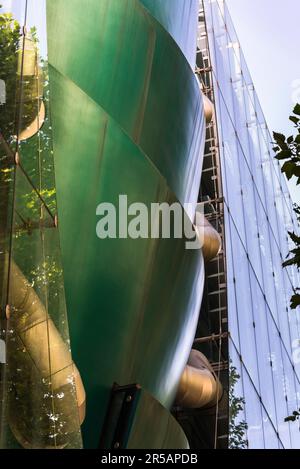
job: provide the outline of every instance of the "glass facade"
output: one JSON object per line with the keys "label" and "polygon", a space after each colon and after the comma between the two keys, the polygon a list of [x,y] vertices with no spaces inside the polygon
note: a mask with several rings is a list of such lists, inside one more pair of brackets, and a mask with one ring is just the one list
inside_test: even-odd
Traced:
{"label": "glass facade", "polygon": [[[200,77],[211,87],[210,95],[215,105],[215,121],[218,137],[218,158],[219,172],[223,188],[225,241],[226,258],[230,365],[231,387],[231,406],[240,401],[242,409],[237,413],[231,408],[229,447],[268,448],[300,448],[299,423],[288,423],[283,420],[299,407],[299,381],[300,365],[297,359],[299,343],[299,311],[290,309],[290,299],[294,288],[299,285],[299,274],[293,266],[283,270],[282,264],[291,247],[286,231],[298,231],[297,221],[292,210],[292,203],[280,165],[274,158],[272,140],[261,108],[225,2],[221,0],[204,0],[200,5],[199,29],[200,37],[198,46],[201,51]],[[201,192],[205,195],[205,174]],[[235,438],[241,428],[242,436]],[[211,84],[207,80],[208,72],[211,77]]]}
{"label": "glass facade", "polygon": [[[202,91],[214,105],[213,120],[207,124],[204,155],[205,120],[199,85],[194,75],[196,31],[198,0],[101,0],[87,2],[83,16],[81,0],[0,0],[0,197],[0,448],[82,448],[80,401],[84,392],[80,376],[71,356],[65,293],[68,306],[73,355],[84,379],[87,396],[87,414],[83,428],[84,447],[96,447],[104,424],[113,383],[139,383],[147,392],[137,413],[131,445],[186,445],[185,432],[192,448],[300,448],[299,423],[285,422],[285,418],[300,407],[300,311],[290,309],[290,299],[300,280],[295,267],[281,268],[292,244],[286,232],[299,230],[291,199],[278,161],[274,159],[272,140],[224,0],[200,0],[196,69]],[[204,264],[202,251],[187,251],[181,239],[100,240],[95,235],[95,208],[102,201],[116,203],[120,194],[127,194],[129,202],[192,202],[193,208],[186,223],[192,224],[196,202],[204,204],[205,217],[222,237],[222,247],[217,257]],[[193,347],[209,359],[213,376],[221,382],[222,394],[211,406],[198,409],[172,406],[179,381],[199,322]],[[58,225],[56,191],[59,205],[59,231]],[[198,323],[204,280],[204,294]],[[180,425],[171,416],[170,408]]]}
{"label": "glass facade", "polygon": [[46,25],[45,2],[29,0],[8,1],[4,0],[0,12],[0,78],[5,91],[0,108],[0,303],[1,310],[0,441],[0,448],[78,448],[82,447],[77,400],[77,372],[71,357],[56,213],[56,198],[49,99],[48,69],[46,59]]}

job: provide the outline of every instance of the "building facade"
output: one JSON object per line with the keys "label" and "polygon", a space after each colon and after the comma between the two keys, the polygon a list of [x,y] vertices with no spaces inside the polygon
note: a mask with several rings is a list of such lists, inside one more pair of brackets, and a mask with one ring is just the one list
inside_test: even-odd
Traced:
{"label": "building facade", "polygon": [[[300,448],[299,425],[283,420],[299,407],[299,312],[290,310],[290,297],[300,281],[297,271],[291,267],[283,270],[281,265],[291,246],[286,232],[298,229],[286,183],[273,154],[271,138],[224,0],[88,0],[83,8],[82,0],[2,0],[4,14],[0,39],[0,61],[10,65],[0,70],[1,227],[0,250],[1,326],[0,349],[1,374],[0,443],[1,448],[187,448]],[[185,224],[193,230],[196,210],[204,209],[201,228],[205,234],[202,249],[190,250],[172,229],[169,238],[142,236],[130,240],[120,229],[115,237],[102,239],[96,236],[97,208],[101,203],[118,205],[120,195],[126,195],[126,204],[190,204],[183,216]]]}
{"label": "building facade", "polygon": [[[292,202],[278,161],[274,159],[272,140],[225,1],[200,1],[198,55],[199,74],[205,92],[215,104],[214,139],[210,144],[202,178],[202,196],[209,196],[216,211],[224,222],[226,266],[226,278],[228,329],[230,333],[229,346],[231,390],[231,402],[237,404],[239,397],[244,400],[243,408],[235,417],[233,409],[230,428],[229,442],[251,448],[300,448],[299,424],[287,423],[283,420],[299,407],[299,311],[290,309],[290,299],[299,283],[299,275],[294,267],[283,269],[282,264],[291,248],[291,243],[287,233],[299,230],[295,215],[292,210]],[[234,440],[235,429],[244,429],[242,439]],[[216,178],[222,186],[221,192],[211,180]],[[214,202],[215,197],[222,197],[222,205]]]}

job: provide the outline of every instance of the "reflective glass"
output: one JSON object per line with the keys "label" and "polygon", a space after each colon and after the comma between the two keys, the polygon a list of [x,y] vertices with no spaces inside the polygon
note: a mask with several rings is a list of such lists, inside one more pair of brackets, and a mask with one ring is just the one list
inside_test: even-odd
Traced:
{"label": "reflective glass", "polygon": [[245,369],[243,369],[242,373],[244,385],[245,395],[245,412],[247,425],[248,427],[247,432],[249,444],[249,449],[265,449],[265,439],[263,423],[263,418],[262,420],[263,413],[261,403],[258,395]]}
{"label": "reflective glass", "polygon": [[263,425],[265,437],[266,445],[265,444],[265,449],[280,449],[281,445],[281,441],[278,436],[276,431],[266,412],[263,411]]}
{"label": "reflective glass", "polygon": [[272,318],[268,314],[268,323],[270,339],[270,352],[271,368],[273,376],[275,394],[276,411],[278,426],[278,432],[283,445],[287,448],[291,447],[291,443],[289,423],[284,421],[288,414],[288,407],[285,401],[285,395],[284,378],[285,374],[283,358],[283,354],[279,332]]}
{"label": "reflective glass", "polygon": [[229,423],[230,427],[229,440],[229,449],[246,449],[248,446],[248,438],[247,434],[248,428],[246,417],[245,406],[244,388],[241,363],[236,350],[236,345],[230,340],[230,352],[231,360],[229,370]]}
{"label": "reflective glass", "polygon": [[255,299],[253,310],[255,325],[255,333],[257,344],[257,356],[259,364],[260,390],[263,401],[270,416],[274,421],[275,426],[276,424],[276,413],[274,397],[274,387],[271,366],[270,341],[267,318],[267,310],[265,301],[260,287],[252,271],[250,272],[252,292]]}
{"label": "reflective glass", "polygon": [[[295,436],[298,425],[284,422],[286,415],[297,408],[298,370],[300,373],[300,312],[290,310],[290,298],[293,293],[293,286],[299,286],[299,273],[293,268],[282,269],[282,263],[292,245],[287,236],[287,230],[299,230],[280,165],[274,158],[272,139],[235,31],[226,4],[223,0],[204,0],[208,34],[215,85],[215,98],[220,144],[225,205],[228,209],[225,219],[228,283],[228,310],[230,331],[237,351],[231,352],[234,366],[239,367],[239,355],[241,355],[247,376],[244,380],[245,414],[250,402],[255,402],[262,412],[260,425],[250,425],[248,430],[249,446],[271,448],[300,447]],[[264,434],[265,442],[257,441],[259,430]]]}
{"label": "reflective glass", "polygon": [[[239,332],[240,344],[241,348],[240,351],[245,365],[252,379],[259,388],[258,364],[256,350],[257,345],[255,336],[254,319],[252,313],[252,308],[253,302],[251,285],[250,281],[249,266],[245,251],[241,244],[236,230],[231,222],[231,235],[234,248],[236,262],[235,267],[236,275],[234,284],[234,288],[237,305],[237,317]],[[244,275],[239,275],[242,271]],[[249,275],[245,275],[247,271]]]}
{"label": "reflective glass", "polygon": [[0,78],[6,82],[6,107],[1,108],[0,169],[0,189],[1,193],[0,214],[1,221],[0,252],[1,331],[5,350],[5,357],[1,357],[1,419],[0,448],[78,448],[82,447],[79,416],[79,401],[82,397],[83,389],[79,374],[73,362],[70,349],[60,250],[56,217],[55,185],[49,100],[49,87],[47,70],[46,17],[46,1],[27,0],[13,1],[3,0],[0,13],[12,40],[8,50],[1,41],[1,61],[11,64],[11,68],[1,67]]}

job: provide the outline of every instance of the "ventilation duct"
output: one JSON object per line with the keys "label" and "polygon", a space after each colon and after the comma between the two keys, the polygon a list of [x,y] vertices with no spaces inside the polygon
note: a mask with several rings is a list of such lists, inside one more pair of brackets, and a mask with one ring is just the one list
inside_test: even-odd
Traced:
{"label": "ventilation duct", "polygon": [[[85,392],[79,372],[72,360],[69,347],[64,341],[34,289],[14,261],[11,261],[10,274],[10,291],[9,300],[10,304],[6,312],[10,331],[13,337],[8,340],[8,347],[7,360],[16,356],[15,350],[16,342],[21,342],[24,348],[23,358],[13,368],[19,370],[24,376],[20,379],[25,382],[21,388],[19,381],[17,383],[10,377],[12,383],[13,395],[17,395],[10,406],[9,413],[9,424],[16,438],[21,445],[26,448],[35,447],[29,435],[31,429],[30,416],[34,403],[30,397],[26,387],[26,360],[30,359],[37,371],[38,381],[46,383],[45,388],[50,388],[53,401],[51,405],[57,415],[64,415],[64,431],[65,437],[76,430],[78,424],[83,422],[85,415]],[[74,412],[70,402],[71,397],[70,388],[75,388],[75,398],[77,399],[78,413]],[[64,436],[60,436],[60,447],[64,446]],[[51,447],[51,440],[48,440],[47,447]],[[67,396],[61,400],[60,396]],[[52,444],[57,446],[53,440]]]}
{"label": "ventilation duct", "polygon": [[203,86],[199,79],[197,75],[196,76],[199,86],[200,92],[202,96],[204,109],[204,113],[206,121],[206,124],[209,124],[211,122],[214,112],[214,108],[213,104],[210,100],[203,92]]}
{"label": "ventilation duct", "polygon": [[196,231],[202,248],[204,259],[207,262],[215,258],[219,253],[222,245],[221,238],[219,234],[216,230],[201,212],[197,210],[196,215]]}
{"label": "ventilation duct", "polygon": [[182,374],[177,393],[176,400],[176,404],[184,408],[205,408],[214,406],[221,399],[223,391],[222,386],[215,374],[212,367],[206,357],[200,352],[196,350],[192,350],[189,357],[188,362]]}

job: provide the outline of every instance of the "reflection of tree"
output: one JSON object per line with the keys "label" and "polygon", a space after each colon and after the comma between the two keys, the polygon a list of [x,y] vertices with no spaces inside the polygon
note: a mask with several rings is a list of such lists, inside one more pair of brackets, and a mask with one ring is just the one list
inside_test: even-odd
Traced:
{"label": "reflection of tree", "polygon": [[[80,447],[79,423],[73,372],[69,350],[67,325],[65,319],[63,281],[57,234],[52,216],[56,210],[54,171],[49,106],[49,83],[47,73],[47,62],[39,60],[37,47],[38,43],[35,27],[24,37],[20,36],[21,28],[12,15],[0,13],[0,78],[6,84],[6,101],[0,109],[0,289],[7,282],[8,252],[11,248],[9,295],[10,306],[6,338],[7,348],[6,380],[3,387],[5,402],[5,417],[8,421],[3,437],[4,447],[16,447],[15,439],[25,447]],[[41,129],[38,121],[35,131],[24,140],[20,136],[20,131],[26,130],[38,117],[42,101],[46,109],[46,118]],[[31,71],[25,76],[20,75],[26,58],[22,45],[28,38],[29,43]],[[19,136],[18,150],[22,169],[15,167],[12,156],[16,150],[16,135]],[[14,199],[14,216],[13,231],[10,218],[12,199]],[[58,356],[60,361],[53,374],[53,365]],[[5,298],[1,298],[1,305],[5,302]],[[2,424],[0,433],[4,431]]]}
{"label": "reflection of tree", "polygon": [[229,371],[229,406],[230,411],[229,426],[229,449],[248,449],[247,431],[248,426],[245,420],[239,420],[239,415],[244,409],[245,401],[243,397],[237,397],[235,394],[235,387],[240,377],[238,373],[236,368],[231,363]]}
{"label": "reflection of tree", "polygon": [[15,127],[15,109],[14,105],[15,101],[16,85],[17,55],[17,51],[20,35],[20,26],[18,22],[14,20],[12,15],[1,13],[0,16],[0,79],[5,82],[6,102],[0,106],[0,130],[8,140],[14,133]]}
{"label": "reflection of tree", "polygon": [[285,422],[294,422],[298,420],[300,420],[300,408],[298,411],[294,411],[292,415],[285,418]]}

